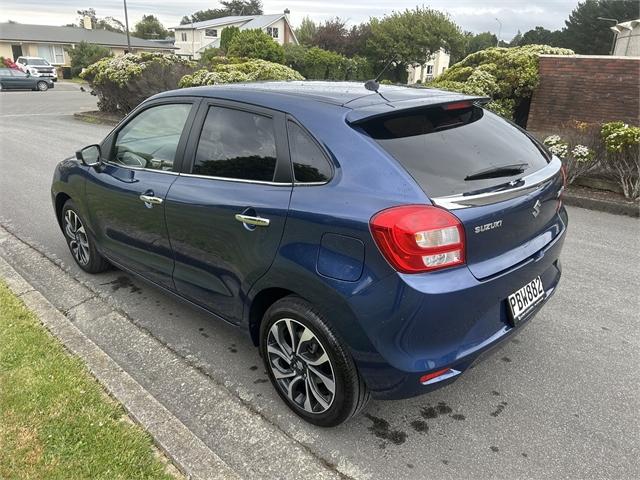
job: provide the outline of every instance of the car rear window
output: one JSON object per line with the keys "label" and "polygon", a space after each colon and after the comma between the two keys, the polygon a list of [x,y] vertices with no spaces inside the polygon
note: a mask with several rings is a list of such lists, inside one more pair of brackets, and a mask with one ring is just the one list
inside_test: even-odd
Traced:
{"label": "car rear window", "polygon": [[[548,159],[539,145],[526,134],[497,115],[476,106],[447,110],[441,107],[407,111],[370,120],[357,124],[407,170],[430,197],[436,197],[474,192],[489,189],[532,173],[547,165]],[[507,165],[521,165],[522,172],[511,172],[506,176],[471,179],[467,177]]]}

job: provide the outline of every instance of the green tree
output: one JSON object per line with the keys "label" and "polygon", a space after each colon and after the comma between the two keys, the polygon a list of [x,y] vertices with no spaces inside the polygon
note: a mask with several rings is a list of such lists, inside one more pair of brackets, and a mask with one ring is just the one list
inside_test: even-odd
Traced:
{"label": "green tree", "polygon": [[184,16],[181,21],[181,24],[186,24],[214,19],[234,15],[263,15],[263,6],[261,0],[232,0],[224,1],[224,0],[220,2],[222,8],[203,10],[198,11],[189,16]]}
{"label": "green tree", "polygon": [[223,52],[227,52],[229,45],[234,37],[240,32],[239,28],[235,26],[230,26],[222,29],[220,40],[220,47]]}
{"label": "green tree", "polygon": [[259,29],[253,30],[243,30],[236,34],[228,46],[227,55],[231,57],[241,57],[263,59],[271,62],[284,63],[284,50],[282,46],[275,41],[271,36]]}
{"label": "green tree", "polygon": [[109,48],[89,43],[83,41],[76,45],[75,48],[67,48],[66,50],[70,57],[71,71],[73,77],[78,76],[83,69],[103,58],[112,56]]}
{"label": "green tree", "polygon": [[324,50],[328,50],[344,54],[348,40],[348,31],[346,28],[346,22],[338,17],[335,17],[317,26],[316,31],[312,38],[311,44]]}
{"label": "green tree", "polygon": [[312,41],[317,29],[317,26],[313,20],[309,16],[305,16],[302,21],[301,25],[295,30],[295,34],[297,39],[300,44],[308,46],[312,46]]}
{"label": "green tree", "polygon": [[393,74],[396,81],[404,81],[406,77],[406,68],[412,64],[423,64],[436,52],[441,48],[451,51],[459,47],[463,37],[460,29],[450,18],[447,14],[424,7],[417,7],[413,9],[408,9],[402,12],[395,12],[380,19],[372,18],[370,23],[371,27],[371,35],[367,43],[368,55],[372,61],[381,64],[393,59],[395,67]]}
{"label": "green tree", "polygon": [[518,45],[525,45],[534,44],[556,46],[562,46],[563,40],[563,33],[560,31],[551,31],[540,26],[536,26],[535,28],[524,33]]}
{"label": "green tree", "polygon": [[565,24],[562,34],[562,46],[573,50],[580,54],[590,54],[605,55],[610,53],[614,33],[608,28],[614,24],[597,19],[599,17],[612,18],[621,22],[640,18],[640,3],[636,0],[587,0],[582,2],[573,10]]}
{"label": "green tree", "polygon": [[495,34],[488,32],[482,32],[471,37],[468,41],[466,51],[467,55],[487,48],[494,47],[498,44],[498,40]]}
{"label": "green tree", "polygon": [[522,34],[520,30],[518,30],[516,34],[509,43],[510,47],[516,47],[521,45],[523,35]]}
{"label": "green tree", "polygon": [[142,19],[136,23],[135,27],[132,33],[133,36],[145,39],[163,39],[169,36],[169,32],[162,24],[156,16],[152,15],[143,15]]}

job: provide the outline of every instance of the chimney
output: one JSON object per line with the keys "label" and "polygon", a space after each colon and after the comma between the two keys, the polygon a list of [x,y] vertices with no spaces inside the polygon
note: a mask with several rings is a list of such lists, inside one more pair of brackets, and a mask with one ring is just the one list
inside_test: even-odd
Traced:
{"label": "chimney", "polygon": [[89,15],[85,15],[83,18],[83,27],[86,29],[92,29],[92,19]]}
{"label": "chimney", "polygon": [[290,10],[287,8],[285,8],[284,13],[285,15],[289,15],[290,14]]}

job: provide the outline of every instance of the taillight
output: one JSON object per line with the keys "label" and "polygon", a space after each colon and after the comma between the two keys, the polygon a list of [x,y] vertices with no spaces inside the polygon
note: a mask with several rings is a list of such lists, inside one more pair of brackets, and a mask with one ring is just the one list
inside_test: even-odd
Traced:
{"label": "taillight", "polygon": [[373,216],[370,222],[370,227],[374,238],[383,255],[396,270],[405,273],[416,273],[432,271],[465,263],[465,243],[464,230],[460,220],[448,211],[438,207],[422,205],[408,205],[386,209]]}

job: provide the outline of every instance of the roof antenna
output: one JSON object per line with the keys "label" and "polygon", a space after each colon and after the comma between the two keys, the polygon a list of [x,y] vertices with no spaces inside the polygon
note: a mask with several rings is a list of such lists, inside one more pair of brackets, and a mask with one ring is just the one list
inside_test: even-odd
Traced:
{"label": "roof antenna", "polygon": [[375,79],[367,80],[364,85],[367,90],[372,91],[376,93],[380,93],[378,92],[380,85],[378,81],[380,78],[391,64],[396,60],[394,55],[389,61]]}

